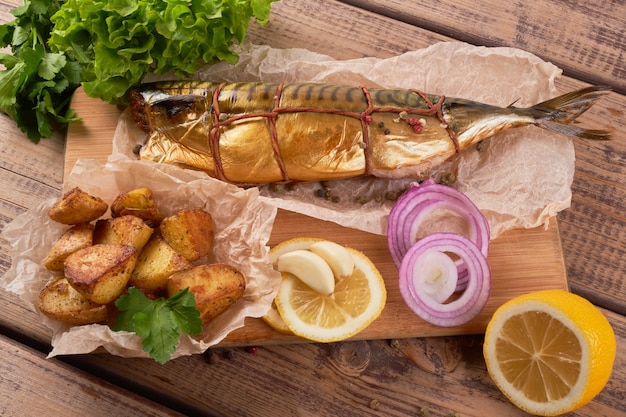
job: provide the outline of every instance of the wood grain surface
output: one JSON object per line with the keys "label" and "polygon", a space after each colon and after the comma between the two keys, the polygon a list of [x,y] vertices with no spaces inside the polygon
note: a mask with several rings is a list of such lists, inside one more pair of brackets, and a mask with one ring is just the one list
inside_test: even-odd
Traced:
{"label": "wood grain surface", "polygon": [[[27,348],[4,335],[0,335],[0,349],[6,354],[0,362],[0,371],[2,382],[2,401],[0,405],[0,416],[85,416],[106,415],[119,417],[156,416],[184,416],[141,396],[124,390],[113,384],[104,383],[98,378],[59,361],[51,362],[46,360],[45,355],[33,349]],[[6,389],[10,383],[10,392]]]}
{"label": "wood grain surface", "polygon": [[[505,399],[488,376],[482,356],[482,336],[472,335],[341,342],[333,344],[278,344],[261,347],[253,354],[245,348],[219,347],[204,354],[180,358],[163,365],[144,359],[125,359],[102,353],[43,359],[50,348],[50,332],[13,292],[0,291],[1,312],[0,368],[0,414],[10,416],[41,415],[41,402],[32,395],[43,395],[49,410],[61,411],[56,415],[123,416],[126,405],[140,415],[183,414],[193,416],[426,416],[528,416]],[[612,324],[617,338],[617,356],[612,375],[605,389],[590,403],[567,417],[622,417],[626,408],[626,281],[626,98],[624,94],[624,25],[626,5],[623,1],[536,0],[524,2],[469,1],[408,2],[382,0],[314,1],[281,0],[274,3],[270,23],[262,28],[252,25],[246,41],[276,47],[302,47],[338,58],[368,56],[387,57],[445,40],[462,40],[478,45],[518,46],[566,69],[556,86],[563,92],[593,83],[609,84],[616,91],[583,116],[583,122],[612,126],[616,132],[611,142],[575,141],[576,161],[571,208],[558,214],[558,224],[569,287],[598,305]],[[65,155],[64,131],[37,145],[30,143],[8,117],[0,114],[0,229],[29,208],[61,193]],[[10,247],[0,235],[0,275],[11,266]],[[21,0],[0,0],[0,22],[10,20],[9,10],[21,4]],[[137,395],[150,400],[137,407]]]}
{"label": "wood grain surface", "polygon": [[623,8],[623,2],[598,0],[589,2],[549,1],[528,2],[491,0],[462,2],[451,0],[442,0],[424,5],[407,6],[407,2],[400,0],[346,0],[345,2],[381,15],[396,17],[406,23],[466,42],[478,45],[515,47],[531,52],[563,69],[566,75],[594,84],[612,86],[616,92],[626,93],[626,15]]}

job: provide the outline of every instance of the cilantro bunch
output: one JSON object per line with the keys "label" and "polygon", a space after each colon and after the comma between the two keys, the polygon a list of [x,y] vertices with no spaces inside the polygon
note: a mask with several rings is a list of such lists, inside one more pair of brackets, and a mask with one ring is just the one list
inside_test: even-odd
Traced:
{"label": "cilantro bunch", "polygon": [[0,71],[0,111],[10,115],[34,143],[51,135],[54,124],[62,125],[76,119],[69,105],[72,93],[81,84],[89,96],[116,104],[126,102],[129,88],[139,84],[147,73],[163,74],[171,72],[180,77],[191,77],[202,65],[219,61],[235,63],[239,58],[231,49],[235,42],[242,43],[252,18],[261,26],[268,22],[272,0],[25,0],[24,6],[12,10],[16,20],[0,26],[0,47],[11,46],[13,54],[0,53],[0,64],[6,68]]}

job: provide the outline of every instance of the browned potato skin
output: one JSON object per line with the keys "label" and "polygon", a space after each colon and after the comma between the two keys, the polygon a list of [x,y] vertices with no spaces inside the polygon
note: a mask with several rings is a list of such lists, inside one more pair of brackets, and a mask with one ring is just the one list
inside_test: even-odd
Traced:
{"label": "browned potato skin", "polygon": [[108,210],[108,204],[98,197],[91,195],[76,187],[69,191],[58,201],[50,208],[48,214],[51,219],[57,222],[64,224],[74,225],[82,223],[88,223],[102,216]]}
{"label": "browned potato skin", "polygon": [[125,289],[136,263],[138,255],[136,250],[132,245],[112,244],[98,244],[79,250],[68,256],[65,262],[64,272],[69,284],[88,300],[100,304],[106,304],[114,301]]}
{"label": "browned potato skin", "polygon": [[81,325],[104,322],[108,319],[108,311],[107,306],[95,303],[86,299],[69,284],[65,277],[61,276],[55,278],[46,284],[38,296],[38,307],[41,312],[52,319],[67,323],[74,325]]}
{"label": "browned potato skin", "polygon": [[107,219],[101,219],[96,222],[95,229],[93,235],[93,244],[122,244],[134,246],[138,253],[140,252],[153,234],[153,229],[145,223],[143,219],[130,215]]}
{"label": "browned potato skin", "polygon": [[165,290],[167,286],[167,278],[174,273],[192,268],[193,264],[177,252],[158,234],[154,234],[145,246],[140,254],[128,285],[147,290]]}
{"label": "browned potato skin", "polygon": [[192,210],[184,210],[163,219],[160,225],[160,230],[162,235],[169,244],[180,254],[190,261],[195,261],[209,254],[213,246],[214,228],[214,222],[212,216],[207,212],[201,209],[194,209]]}
{"label": "browned potato skin", "polygon": [[117,217],[127,215],[132,215],[143,219],[146,223],[152,227],[157,227],[163,218],[163,215],[159,212],[157,208],[148,208],[144,209],[136,208],[126,208],[119,212],[119,216],[112,216]]}
{"label": "browned potato skin", "polygon": [[92,245],[93,241],[93,234],[94,226],[89,223],[81,223],[73,226],[63,233],[59,239],[55,243],[48,254],[44,262],[45,267],[49,270],[54,271],[62,271],[64,268],[64,261],[70,254],[78,250]]}
{"label": "browned potato skin", "polygon": [[163,217],[159,211],[151,189],[143,187],[118,195],[111,204],[110,208],[112,217],[118,217],[126,215],[134,215],[143,219],[150,225],[159,224]]}
{"label": "browned potato skin", "polygon": [[182,290],[189,287],[189,292],[193,293],[196,301],[196,307],[200,312],[202,321],[206,323],[220,314],[237,301],[243,295],[245,288],[245,278],[239,271],[227,264],[214,264],[197,266],[192,269],[174,274],[168,278],[167,290],[170,297]]}

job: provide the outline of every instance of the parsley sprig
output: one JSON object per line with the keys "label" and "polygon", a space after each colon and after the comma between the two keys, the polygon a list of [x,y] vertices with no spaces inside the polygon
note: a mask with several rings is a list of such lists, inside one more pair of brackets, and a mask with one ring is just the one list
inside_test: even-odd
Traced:
{"label": "parsley sprig", "polygon": [[48,0],[26,0],[23,6],[14,9],[12,13],[16,18],[12,21],[0,26],[0,47],[11,46],[12,54],[0,53],[0,63],[5,69],[0,72],[0,110],[10,116],[31,141],[37,142],[43,137],[51,137],[55,125],[63,125],[77,119],[69,106],[71,95],[81,82],[81,68],[78,63],[70,59],[62,52],[52,52],[47,43],[52,27],[50,18],[60,7],[60,2]]}
{"label": "parsley sprig", "polygon": [[195,297],[186,289],[181,291],[171,297],[152,300],[148,298],[138,289],[134,287],[130,287],[127,294],[120,296],[115,303],[120,312],[113,330],[133,332],[142,338],[142,348],[156,361],[162,364],[170,360],[171,356],[175,351],[182,333],[191,335],[200,334],[202,330],[202,321],[200,317],[200,313],[195,306]]}

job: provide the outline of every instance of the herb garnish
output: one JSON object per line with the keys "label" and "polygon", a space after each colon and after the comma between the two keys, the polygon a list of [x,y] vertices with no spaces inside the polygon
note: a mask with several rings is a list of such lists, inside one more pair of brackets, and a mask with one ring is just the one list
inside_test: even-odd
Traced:
{"label": "herb garnish", "polygon": [[76,119],[69,105],[72,93],[80,84],[80,65],[66,57],[64,53],[54,52],[49,49],[48,42],[52,26],[49,19],[60,7],[60,2],[48,0],[27,0],[23,6],[16,8],[12,12],[16,19],[0,26],[0,47],[11,46],[13,54],[0,53],[0,64],[6,68],[0,72],[0,111],[10,116],[21,130],[25,132],[30,140],[36,143],[43,137],[51,137],[55,124],[63,125]]}
{"label": "herb garnish", "polygon": [[171,297],[152,300],[148,298],[138,289],[134,287],[130,287],[127,294],[121,296],[116,300],[115,304],[120,310],[114,329],[116,331],[126,331],[133,332],[143,338],[142,345],[144,351],[150,354],[151,358],[162,364],[168,361],[175,351],[182,333],[193,335],[202,333],[202,321],[200,317],[200,313],[195,306],[195,297],[186,289],[181,291]]}

